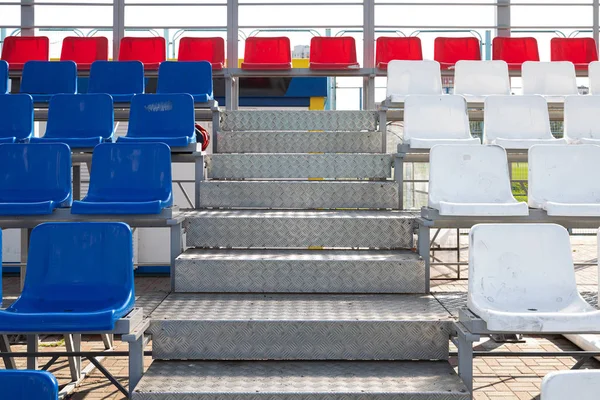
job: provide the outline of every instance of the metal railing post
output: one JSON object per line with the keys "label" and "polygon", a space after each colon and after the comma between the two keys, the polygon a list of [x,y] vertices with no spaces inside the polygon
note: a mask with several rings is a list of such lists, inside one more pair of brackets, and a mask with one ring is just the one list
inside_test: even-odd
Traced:
{"label": "metal railing post", "polygon": [[597,47],[600,41],[600,0],[593,0],[592,4],[593,8],[592,17],[593,15],[593,37],[597,45]]}
{"label": "metal railing post", "polygon": [[120,43],[125,34],[125,0],[114,0],[113,5],[113,60],[116,60],[118,58]]}
{"label": "metal railing post", "polygon": [[34,36],[34,28],[32,28],[35,24],[35,9],[34,0],[21,0],[21,36]]}
{"label": "metal railing post", "polygon": [[[238,40],[239,22],[238,17],[239,5],[238,0],[227,0],[227,68],[237,68],[239,56],[238,49]],[[226,106],[227,110],[235,110],[238,108],[239,100],[239,79],[228,76],[225,78],[226,84],[225,97],[226,95]]]}
{"label": "metal railing post", "polygon": [[[374,49],[375,45],[375,0],[363,0],[363,68],[375,68],[375,59]],[[362,105],[364,110],[375,110],[375,77],[373,76],[363,77],[363,100]]]}
{"label": "metal railing post", "polygon": [[498,0],[496,8],[496,26],[498,27],[496,30],[496,36],[507,37],[511,36],[511,28],[510,30],[511,22],[511,9],[510,0]]}

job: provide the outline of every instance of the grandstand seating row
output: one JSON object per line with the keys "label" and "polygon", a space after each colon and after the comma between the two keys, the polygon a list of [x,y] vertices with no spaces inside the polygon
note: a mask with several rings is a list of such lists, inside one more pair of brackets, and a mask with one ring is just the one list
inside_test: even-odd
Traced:
{"label": "grandstand seating row", "polygon": [[[245,40],[245,51],[242,69],[278,70],[291,68],[291,49],[289,37],[250,37]],[[310,45],[310,69],[336,69],[359,68],[354,37],[312,37]],[[166,40],[161,37],[126,37],[121,40],[118,61],[142,61],[146,70],[156,70],[166,58]],[[104,37],[66,37],[62,44],[61,61],[75,61],[79,70],[88,70],[93,62],[99,60],[108,60],[108,39]],[[4,42],[1,59],[9,62],[11,70],[20,70],[25,62],[33,60],[49,60],[49,38],[41,37],[7,37]],[[481,42],[475,37],[452,38],[437,37],[434,44],[434,58],[446,69],[452,68],[458,60],[481,60]],[[215,70],[222,69],[225,63],[225,44],[223,38],[193,38],[187,37],[180,40],[178,61],[209,61]],[[524,61],[540,61],[536,38],[517,38],[495,37],[492,44],[493,60],[505,60],[511,69],[519,69]],[[584,70],[590,62],[598,60],[597,47],[593,38],[552,38],[551,43],[551,61],[569,61]],[[385,70],[390,60],[423,60],[420,37],[379,37],[376,43],[376,67]]]}

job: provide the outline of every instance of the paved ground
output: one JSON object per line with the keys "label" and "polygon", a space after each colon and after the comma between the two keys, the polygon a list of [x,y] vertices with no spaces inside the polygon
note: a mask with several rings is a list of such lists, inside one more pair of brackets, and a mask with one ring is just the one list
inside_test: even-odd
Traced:
{"label": "paved ground", "polygon": [[[474,359],[475,387],[475,399],[536,399],[539,395],[539,387],[542,377],[552,371],[570,369],[577,361],[569,357],[552,358],[548,357],[523,358],[506,358],[488,357]],[[480,342],[475,350],[508,351],[557,351],[578,350],[575,346],[561,336],[527,336],[524,343],[499,345],[489,340]],[[137,304],[142,306],[147,313],[151,312],[168,293],[170,281],[168,277],[145,277],[136,279]],[[125,399],[98,371],[94,371],[77,390],[71,399]],[[456,299],[459,305],[466,291],[467,281],[454,281],[435,279],[452,277],[456,272],[455,268],[439,266],[432,271],[432,292],[439,298],[445,296]],[[592,302],[596,301],[597,285],[597,265],[577,267],[577,278],[580,289]],[[575,262],[596,263],[596,236],[573,238]],[[127,385],[127,359],[120,357],[105,359],[103,364],[123,385]],[[18,296],[18,278],[4,278],[3,286],[5,297],[5,305]],[[61,359],[48,370],[59,378],[59,383],[64,384],[69,381],[69,370],[66,360]],[[57,348],[61,349],[62,342],[60,337],[42,337],[41,349],[51,351]],[[103,350],[103,347],[99,337],[84,337],[83,349]],[[456,251],[448,252],[437,252],[438,259],[446,261],[456,261]],[[455,235],[449,234],[441,238],[443,247],[456,245]],[[467,258],[467,238],[462,236],[460,261],[465,262]],[[586,368],[600,368],[600,362],[593,360],[585,365]],[[127,350],[126,344],[116,340],[116,350]],[[14,346],[15,351],[25,351],[25,346],[21,344]],[[454,312],[452,302],[447,302],[449,311]],[[151,362],[151,357],[146,357],[145,362],[147,367]],[[18,360],[19,367],[24,367],[26,361]],[[43,365],[49,359],[41,359],[39,364]],[[466,274],[466,267],[463,267],[463,278]],[[451,359],[452,364],[456,365],[456,359]],[[151,351],[151,344],[145,349]]]}

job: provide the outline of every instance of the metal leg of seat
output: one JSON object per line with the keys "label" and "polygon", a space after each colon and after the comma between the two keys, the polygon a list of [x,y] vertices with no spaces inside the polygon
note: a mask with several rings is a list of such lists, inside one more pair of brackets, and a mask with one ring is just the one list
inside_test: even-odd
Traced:
{"label": "metal leg of seat", "polygon": [[473,352],[472,343],[465,334],[459,331],[458,334],[458,373],[459,375],[470,392],[473,393]]}
{"label": "metal leg of seat", "polygon": [[114,334],[101,334],[101,336],[105,349],[105,350],[109,350],[113,348],[114,344]]}
{"label": "metal leg of seat", "polygon": [[[10,343],[8,339],[8,335],[0,335],[0,351],[3,353],[9,353],[11,352],[11,348]],[[5,369],[16,369],[16,364],[14,358],[7,355],[6,355],[2,357],[5,367]]]}
{"label": "metal leg of seat", "polygon": [[403,179],[404,175],[403,162],[404,164],[403,154],[397,154],[394,161],[394,178],[398,186],[398,209],[402,211],[404,204],[404,194]]}
{"label": "metal leg of seat", "polygon": [[180,222],[178,224],[171,226],[170,239],[170,268],[171,286],[171,290],[175,291],[175,278],[176,258],[181,254],[182,246],[182,231],[181,233],[182,226]]}
{"label": "metal leg of seat", "polygon": [[426,293],[430,293],[430,227],[419,225],[418,236],[418,252],[423,259],[425,264],[425,289]]}
{"label": "metal leg of seat", "polygon": [[[39,339],[37,334],[26,334],[27,348],[27,352],[32,353],[37,353],[39,350]],[[27,369],[32,370],[37,370],[38,366],[38,361],[37,357],[29,356],[31,357],[27,357]]]}
{"label": "metal leg of seat", "polygon": [[129,395],[131,399],[133,391],[141,379],[143,374],[144,340],[144,335],[141,335],[137,340],[129,342]]}
{"label": "metal leg of seat", "polygon": [[21,248],[20,257],[21,261],[20,272],[20,287],[22,291],[24,285],[26,273],[28,254],[29,244],[29,240],[31,233],[31,229],[21,229]]}
{"label": "metal leg of seat", "polygon": [[[81,345],[81,334],[68,334],[64,336],[65,340],[65,345],[67,352],[75,352],[80,351]],[[71,380],[77,382],[81,377],[81,357],[74,357],[68,357],[69,362],[69,366],[71,375]]]}
{"label": "metal leg of seat", "polygon": [[204,179],[204,158],[202,155],[198,155],[195,160],[195,195],[194,208],[199,209],[201,205],[200,202],[200,184]]}
{"label": "metal leg of seat", "polygon": [[73,172],[73,199],[76,200],[81,200],[81,166],[78,162],[77,164],[73,164],[72,168]]}

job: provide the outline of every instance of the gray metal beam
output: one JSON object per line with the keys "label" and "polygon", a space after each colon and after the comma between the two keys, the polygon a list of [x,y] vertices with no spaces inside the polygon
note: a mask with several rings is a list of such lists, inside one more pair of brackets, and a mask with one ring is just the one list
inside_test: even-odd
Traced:
{"label": "gray metal beam", "polygon": [[118,58],[120,42],[124,36],[125,24],[125,0],[114,0],[113,5],[113,60]]}
{"label": "gray metal beam", "polygon": [[508,37],[511,36],[511,28],[510,30],[511,22],[511,9],[510,0],[498,0],[496,8],[496,26],[498,27],[496,30],[496,36]]}
{"label": "gray metal beam", "polygon": [[[230,67],[237,68],[239,55],[238,48],[239,20],[238,18],[239,4],[238,0],[227,0],[227,66]],[[230,77],[226,77],[226,88],[225,92],[226,100],[226,106],[227,110],[235,110],[238,108],[239,100],[239,79]]]}
{"label": "gray metal beam", "polygon": [[[375,0],[364,0],[363,5],[363,68],[375,68]],[[375,110],[375,80],[374,76],[363,77],[363,110]]]}
{"label": "gray metal beam", "polygon": [[21,28],[22,26],[21,35],[24,36],[34,36],[34,28],[30,28],[35,25],[35,11],[34,0],[21,0]]}
{"label": "gray metal beam", "polygon": [[592,13],[593,19],[593,37],[597,45],[597,47],[600,41],[600,0],[593,0],[592,5],[593,9]]}

